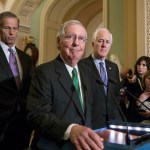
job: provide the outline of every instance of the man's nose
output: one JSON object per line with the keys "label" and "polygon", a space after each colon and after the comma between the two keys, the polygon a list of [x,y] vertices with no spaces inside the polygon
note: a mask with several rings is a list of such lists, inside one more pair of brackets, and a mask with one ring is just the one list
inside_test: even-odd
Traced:
{"label": "man's nose", "polygon": [[74,37],[73,42],[76,46],[77,45],[80,43],[78,37]]}

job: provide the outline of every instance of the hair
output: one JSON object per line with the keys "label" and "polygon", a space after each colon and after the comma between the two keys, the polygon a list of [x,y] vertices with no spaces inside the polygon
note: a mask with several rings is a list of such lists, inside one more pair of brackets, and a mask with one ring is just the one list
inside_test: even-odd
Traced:
{"label": "hair", "polygon": [[18,28],[19,26],[20,20],[19,19],[15,14],[9,11],[5,11],[5,12],[0,13],[0,27],[4,26],[3,25],[3,18],[16,18],[18,21]]}
{"label": "hair", "polygon": [[145,80],[149,75],[150,77],[150,70],[149,70],[143,75],[142,79],[142,83],[145,90],[146,87]]}
{"label": "hair", "polygon": [[31,49],[32,53],[31,57],[32,61],[32,68],[34,69],[36,66],[37,61],[39,57],[39,53],[38,49],[35,44],[31,43],[27,43],[26,48],[25,46],[24,52],[25,52],[29,49]]}
{"label": "hair", "polygon": [[112,35],[110,32],[107,28],[104,28],[98,27],[93,34],[92,38],[92,42],[95,42],[97,37],[98,33],[104,32],[104,31],[109,33],[111,42],[111,44],[113,40]]}
{"label": "hair", "polygon": [[85,29],[86,35],[85,35],[87,39],[87,33],[85,28],[81,22],[77,20],[70,20],[68,21],[67,21],[61,25],[57,33],[57,38],[60,38],[64,36],[65,35],[65,31],[66,27],[70,26],[71,25],[80,25]]}
{"label": "hair", "polygon": [[134,69],[134,74],[137,75],[138,75],[137,69],[137,65],[138,65],[142,62],[140,61],[145,61],[147,66],[147,70],[150,70],[150,57],[146,56],[143,56],[139,57],[135,64]]}

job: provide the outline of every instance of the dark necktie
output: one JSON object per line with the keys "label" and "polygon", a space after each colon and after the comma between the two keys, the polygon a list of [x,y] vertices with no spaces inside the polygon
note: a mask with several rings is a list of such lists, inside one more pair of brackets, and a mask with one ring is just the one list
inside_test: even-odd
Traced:
{"label": "dark necktie", "polygon": [[74,68],[72,71],[72,77],[73,83],[78,94],[80,101],[83,111],[84,111],[84,105],[82,100],[80,91],[79,82],[77,74],[77,70]]}
{"label": "dark necktie", "polygon": [[104,84],[104,88],[106,93],[107,93],[107,78],[106,71],[104,65],[104,63],[102,62],[98,63],[100,64],[100,75],[102,80]]}
{"label": "dark necktie", "polygon": [[9,64],[13,73],[13,75],[15,79],[16,84],[19,90],[20,86],[20,80],[19,71],[17,63],[16,57],[12,49],[10,48],[7,50],[10,52],[9,59]]}

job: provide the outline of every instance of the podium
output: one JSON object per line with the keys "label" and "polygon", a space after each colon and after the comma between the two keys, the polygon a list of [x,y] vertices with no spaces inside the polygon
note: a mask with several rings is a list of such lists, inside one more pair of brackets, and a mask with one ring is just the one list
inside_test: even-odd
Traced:
{"label": "podium", "polygon": [[[101,136],[104,140],[104,150],[146,150],[150,149],[150,126],[146,125],[137,124],[133,123],[126,123],[122,122],[124,123],[119,123],[113,124],[115,123],[110,123],[108,127],[106,128],[99,129],[95,130],[96,133]],[[127,144],[126,139],[126,135],[128,134],[130,138],[130,142],[131,143]],[[128,128],[128,133],[127,131]]]}

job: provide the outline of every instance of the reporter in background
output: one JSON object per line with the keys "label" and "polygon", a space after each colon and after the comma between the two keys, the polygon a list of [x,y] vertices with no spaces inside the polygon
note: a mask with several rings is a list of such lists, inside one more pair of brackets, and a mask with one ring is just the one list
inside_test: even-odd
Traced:
{"label": "reporter in background", "polygon": [[[144,91],[143,92],[139,97],[139,99],[138,97],[139,101],[136,101],[136,104],[138,108],[138,113],[139,113],[141,117],[140,120],[141,118],[140,122],[144,124],[150,124],[150,109],[149,111],[150,107],[150,70],[149,70],[145,73],[144,74],[142,78],[142,83]],[[146,105],[148,107],[147,109],[144,105]],[[143,105],[141,104],[145,104]]]}
{"label": "reporter in background", "polygon": [[135,98],[134,97],[127,93],[126,93],[128,101],[129,101],[129,105],[126,112],[127,112],[127,120],[130,122],[138,122],[136,123],[140,122],[140,118],[138,112],[137,113],[136,103],[136,99],[134,99],[137,98],[143,93],[143,91],[142,78],[143,74],[147,72],[149,69],[150,71],[150,58],[147,56],[142,56],[138,58],[134,66],[134,71],[133,76],[127,76],[125,80],[124,81],[123,86],[130,92],[136,97]]}
{"label": "reporter in background", "polygon": [[[95,31],[92,38],[92,45],[93,49],[92,54],[88,57],[82,60],[81,59],[81,63],[87,66],[91,71],[93,75],[93,78],[97,81],[97,85],[99,88],[99,100],[93,102],[94,109],[92,115],[92,119],[93,127],[96,128],[102,127],[106,126],[108,121],[122,121],[122,119],[119,111],[116,104],[116,101],[119,106],[119,94],[120,86],[116,84],[109,81],[109,77],[110,78],[114,80],[119,84],[120,84],[119,71],[118,66],[114,63],[108,60],[107,57],[110,51],[110,50],[112,43],[112,35],[109,31],[108,29],[98,27]],[[103,82],[106,85],[100,84],[99,80]],[[103,75],[102,67],[103,67],[105,75]],[[101,66],[101,63],[103,63],[103,66]],[[103,76],[105,76],[105,79],[103,79]]]}
{"label": "reporter in background", "polygon": [[[95,89],[94,83],[91,78],[90,73],[86,67],[78,63],[84,53],[86,40],[87,38],[87,33],[83,25],[79,21],[75,20],[70,20],[62,24],[57,34],[57,46],[60,52],[60,54],[53,60],[39,66],[35,69],[35,74],[32,81],[28,98],[28,119],[35,128],[35,133],[34,138],[31,145],[32,150],[60,150],[75,149],[80,150],[87,149],[98,150],[103,149],[103,145],[102,140],[92,129],[91,118],[91,104],[95,98],[94,92],[99,93],[93,89]],[[77,73],[77,77],[79,81],[78,88],[74,81],[74,69]]]}
{"label": "reporter in background", "polygon": [[31,77],[31,66],[32,66],[30,57],[15,46],[15,41],[16,41],[19,29],[19,20],[15,14],[7,11],[5,12],[0,13],[0,150],[21,150],[28,147],[30,138],[31,130],[30,126],[26,121],[26,100],[29,89]]}

